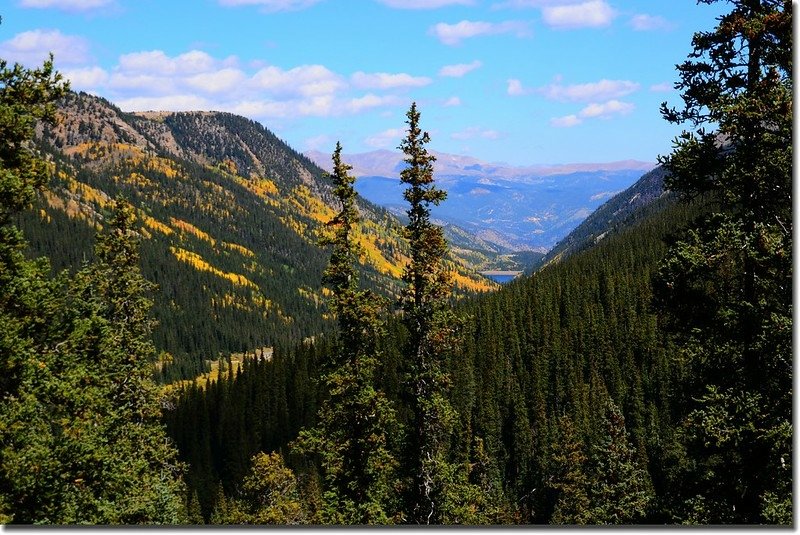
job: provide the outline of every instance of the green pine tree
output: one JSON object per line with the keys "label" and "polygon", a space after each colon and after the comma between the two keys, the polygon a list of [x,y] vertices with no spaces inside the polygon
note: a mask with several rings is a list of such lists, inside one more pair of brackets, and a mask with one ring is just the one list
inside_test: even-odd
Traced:
{"label": "green pine tree", "polygon": [[[14,224],[14,218],[22,211],[29,208],[50,175],[50,166],[38,157],[32,145],[36,121],[55,122],[55,102],[67,92],[68,86],[54,70],[52,56],[40,69],[27,69],[18,64],[11,66],[0,58],[0,522],[31,522],[28,512],[36,507],[40,478],[36,471],[42,460],[45,465],[49,456],[46,437],[36,435],[38,430],[46,431],[48,422],[40,419],[27,420],[35,411],[36,402],[29,387],[48,372],[47,368],[54,343],[55,326],[63,309],[64,281],[49,280],[49,265],[46,259],[30,260],[25,259],[26,243],[20,231]],[[46,485],[41,490],[47,496],[57,494],[60,490]]]}
{"label": "green pine tree", "polygon": [[[261,452],[253,456],[251,470],[242,482],[240,496],[227,504],[228,519],[222,523],[257,525],[293,525],[305,523],[306,517],[301,501],[297,480],[292,470],[286,467],[280,454],[274,452],[269,454]],[[231,515],[231,510],[236,513]]]}
{"label": "green pine tree", "polygon": [[322,242],[333,246],[330,263],[324,274],[324,280],[332,289],[331,309],[337,318],[339,327],[339,344],[328,365],[324,379],[328,395],[321,406],[316,427],[302,432],[295,445],[298,451],[318,453],[323,477],[323,504],[321,514],[322,522],[336,524],[384,524],[393,522],[398,507],[395,488],[396,461],[389,445],[390,434],[397,429],[394,412],[385,395],[376,389],[376,373],[380,364],[379,339],[384,334],[381,300],[370,291],[359,289],[356,267],[360,251],[355,235],[358,216],[354,179],[348,172],[352,168],[341,161],[341,146],[338,142],[333,156],[334,170],[331,176],[334,186],[333,192],[342,206],[341,211],[327,224],[334,233]]}
{"label": "green pine tree", "polygon": [[585,453],[585,447],[569,417],[565,415],[558,420],[558,439],[554,444],[552,456],[550,460],[551,472],[547,485],[556,493],[556,504],[550,522],[551,524],[568,525],[584,525],[590,523],[591,514],[589,496],[590,486],[588,458]]}
{"label": "green pine tree", "polygon": [[71,284],[66,304],[52,326],[51,345],[31,362],[17,400],[4,406],[3,416],[13,439],[3,450],[4,470],[12,489],[15,522],[54,524],[173,524],[185,521],[184,488],[176,450],[171,446],[161,422],[159,391],[153,380],[154,350],[149,336],[152,322],[148,314],[150,303],[145,294],[151,286],[139,273],[132,206],[119,201],[105,233],[97,238],[94,262],[79,272]]}
{"label": "green pine tree", "polygon": [[604,433],[598,444],[593,445],[591,456],[591,473],[592,483],[588,493],[590,508],[586,523],[599,524],[633,524],[644,518],[649,504],[652,499],[652,487],[646,470],[640,466],[636,458],[636,451],[629,439],[625,424],[625,420],[618,407],[609,399],[605,407],[603,422]]}
{"label": "green pine tree", "polygon": [[675,142],[674,152],[661,160],[670,174],[665,185],[689,198],[705,194],[711,212],[676,240],[661,268],[656,287],[657,298],[668,327],[679,344],[686,367],[687,388],[678,408],[684,419],[683,445],[690,460],[681,481],[688,481],[675,508],[677,517],[687,522],[791,524],[792,392],[792,154],[793,119],[792,44],[792,3],[787,0],[731,0],[732,8],[712,31],[695,33],[690,59],[677,67],[684,105],[680,110],[661,106],[665,120],[690,127]]}
{"label": "green pine tree", "polygon": [[411,472],[410,505],[410,520],[420,524],[443,523],[448,516],[442,505],[453,499],[444,500],[454,482],[467,476],[450,465],[449,446],[456,416],[448,397],[450,382],[445,365],[448,356],[458,346],[461,324],[449,306],[448,299],[451,289],[450,275],[443,261],[448,248],[442,229],[430,221],[430,207],[446,199],[447,193],[435,186],[433,174],[434,155],[429,154],[425,146],[430,140],[428,133],[422,131],[419,125],[420,114],[414,102],[407,114],[408,134],[400,144],[406,166],[400,173],[401,182],[407,185],[404,196],[409,205],[407,213],[409,220],[404,233],[410,244],[411,258],[403,273],[403,279],[406,284],[401,297],[403,320],[410,334],[406,352],[410,363],[410,398],[413,414],[409,439],[409,467]]}

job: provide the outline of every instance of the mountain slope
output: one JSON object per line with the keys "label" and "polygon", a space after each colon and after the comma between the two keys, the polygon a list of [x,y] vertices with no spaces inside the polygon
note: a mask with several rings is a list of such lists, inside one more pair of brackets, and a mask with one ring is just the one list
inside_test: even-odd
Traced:
{"label": "mountain slope", "polygon": [[[137,207],[141,222],[143,269],[145,276],[159,285],[154,311],[160,323],[154,337],[175,377],[195,374],[204,359],[216,358],[219,352],[239,351],[311,337],[328,329],[321,278],[328,254],[317,246],[318,235],[335,212],[330,203],[331,195],[323,171],[255,122],[226,113],[161,113],[125,114],[103,99],[74,93],[61,104],[59,126],[38,128],[39,143],[53,165],[53,178],[35,213],[22,222],[35,254],[48,254],[56,268],[75,267],[91,255],[91,235],[102,226],[111,199],[122,193]],[[385,296],[396,296],[407,251],[397,220],[389,213],[366,202],[359,203],[363,219],[359,240],[365,251],[362,268],[364,283]],[[461,290],[488,290],[494,285],[457,263],[449,263]]]}
{"label": "mountain slope", "polygon": [[661,166],[644,175],[632,186],[608,200],[590,215],[545,255],[542,261],[543,265],[559,262],[563,259],[598,243],[610,234],[623,230],[639,220],[646,217],[653,211],[660,210],[673,199],[663,188],[665,172]]}

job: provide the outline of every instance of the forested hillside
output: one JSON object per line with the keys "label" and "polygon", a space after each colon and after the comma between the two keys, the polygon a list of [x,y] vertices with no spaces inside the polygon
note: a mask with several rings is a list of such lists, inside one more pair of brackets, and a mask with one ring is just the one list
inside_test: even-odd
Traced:
{"label": "forested hillside", "polygon": [[[317,243],[324,224],[332,216],[331,193],[320,169],[253,121],[225,113],[160,113],[126,114],[100,98],[70,93],[59,104],[56,126],[38,125],[38,141],[53,165],[53,178],[33,213],[20,220],[31,244],[32,255],[48,255],[55,270],[78,267],[91,256],[92,237],[102,226],[111,199],[122,193],[138,208],[143,224],[142,250],[144,275],[159,286],[153,311],[159,323],[154,333],[157,348],[162,351],[164,380],[194,377],[222,353],[239,352],[319,335],[329,329],[321,278],[328,254]],[[361,241],[364,249],[361,261],[367,285],[386,297],[398,294],[400,267],[409,253],[393,215],[361,200],[358,207],[363,213]],[[463,291],[484,291],[494,285],[455,260],[450,263]]]}

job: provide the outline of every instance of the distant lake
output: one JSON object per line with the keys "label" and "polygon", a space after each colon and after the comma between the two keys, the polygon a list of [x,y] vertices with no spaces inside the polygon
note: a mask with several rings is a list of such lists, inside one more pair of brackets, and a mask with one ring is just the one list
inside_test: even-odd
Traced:
{"label": "distant lake", "polygon": [[494,272],[488,271],[486,272],[481,272],[481,274],[494,281],[501,284],[504,284],[513,280],[523,272],[512,272],[504,271]]}

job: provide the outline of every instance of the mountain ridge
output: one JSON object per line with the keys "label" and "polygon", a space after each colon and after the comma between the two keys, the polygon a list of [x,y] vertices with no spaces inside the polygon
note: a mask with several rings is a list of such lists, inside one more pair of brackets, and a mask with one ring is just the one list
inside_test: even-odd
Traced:
{"label": "mountain ridge", "polygon": [[[321,276],[328,260],[328,251],[318,246],[318,237],[334,214],[331,190],[323,171],[258,123],[232,114],[179,112],[142,115],[123,112],[106,100],[84,94],[70,94],[59,106],[60,123],[55,126],[37,126],[37,141],[53,172],[50,185],[42,194],[34,212],[22,222],[33,252],[51,257],[55,269],[74,269],[91,256],[91,236],[104,225],[112,199],[121,194],[134,204],[141,223],[143,274],[160,286],[153,312],[161,323],[154,334],[158,348],[168,354],[165,359],[181,369],[177,377],[196,375],[202,360],[215,358],[220,354],[307,338],[324,332],[330,323]],[[400,276],[409,251],[399,221],[380,207],[359,200],[362,284],[387,297],[397,296],[401,287]],[[465,266],[455,254],[448,261],[458,292],[490,290],[496,285]]]}

